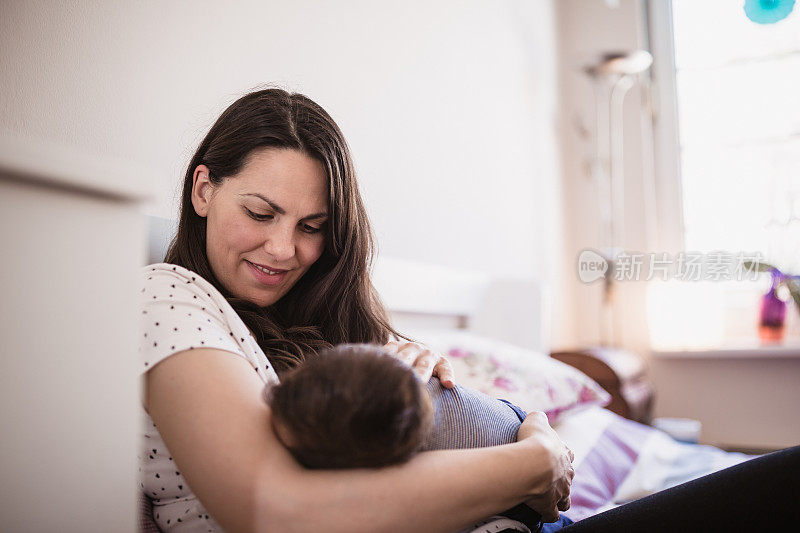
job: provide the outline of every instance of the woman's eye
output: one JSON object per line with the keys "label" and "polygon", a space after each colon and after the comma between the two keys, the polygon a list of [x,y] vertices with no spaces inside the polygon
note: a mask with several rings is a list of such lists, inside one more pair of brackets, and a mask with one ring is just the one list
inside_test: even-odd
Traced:
{"label": "woman's eye", "polygon": [[304,224],[302,227],[303,231],[310,234],[317,233],[321,231],[321,228],[316,227],[308,225],[309,224]]}
{"label": "woman's eye", "polygon": [[252,211],[247,208],[245,208],[245,210],[251,218],[261,221],[273,219],[273,215],[269,214],[259,214]]}

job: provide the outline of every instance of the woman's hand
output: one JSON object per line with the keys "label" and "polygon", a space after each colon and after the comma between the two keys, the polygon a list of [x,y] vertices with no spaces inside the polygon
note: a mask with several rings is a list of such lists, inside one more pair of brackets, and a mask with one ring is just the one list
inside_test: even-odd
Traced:
{"label": "woman's hand", "polygon": [[542,412],[531,412],[519,428],[517,440],[532,439],[537,439],[552,456],[551,476],[543,479],[538,495],[524,502],[529,506],[541,514],[545,522],[556,522],[559,518],[559,511],[567,511],[570,507],[570,488],[575,473],[572,464],[575,455],[563,442],[549,425],[546,415]]}
{"label": "woman's hand", "polygon": [[427,383],[431,376],[437,376],[444,387],[451,389],[455,386],[454,373],[449,361],[445,356],[431,350],[427,347],[418,343],[408,342],[401,344],[395,341],[391,341],[382,347],[412,368],[417,374],[423,383]]}

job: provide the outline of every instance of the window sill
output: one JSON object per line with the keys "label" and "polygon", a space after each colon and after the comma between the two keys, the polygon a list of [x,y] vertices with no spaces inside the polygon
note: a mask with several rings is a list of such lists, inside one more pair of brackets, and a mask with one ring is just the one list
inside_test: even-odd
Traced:
{"label": "window sill", "polygon": [[653,350],[651,353],[654,358],[661,359],[800,359],[800,339],[787,339],[781,343],[771,344],[763,344],[756,341],[739,343],[712,348],[676,350]]}

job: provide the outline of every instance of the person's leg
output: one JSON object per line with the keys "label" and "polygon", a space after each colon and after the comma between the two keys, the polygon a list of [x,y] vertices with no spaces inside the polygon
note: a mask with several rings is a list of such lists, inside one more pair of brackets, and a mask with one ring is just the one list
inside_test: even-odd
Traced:
{"label": "person's leg", "polygon": [[800,525],[800,445],[762,456],[643,498],[577,522],[563,529],[564,533],[638,531],[762,531],[774,529],[778,531],[797,530]]}
{"label": "person's leg", "polygon": [[504,403],[508,405],[515,413],[518,417],[521,423],[523,422],[527,416],[527,413],[523,409],[507,400],[503,399],[499,399],[499,401]]}
{"label": "person's leg", "polygon": [[524,416],[506,402],[501,402],[478,391],[459,385],[452,389],[443,388],[435,377],[426,384],[434,411],[434,423],[424,445],[422,450],[445,449],[458,449],[491,446],[515,442],[517,433]]}

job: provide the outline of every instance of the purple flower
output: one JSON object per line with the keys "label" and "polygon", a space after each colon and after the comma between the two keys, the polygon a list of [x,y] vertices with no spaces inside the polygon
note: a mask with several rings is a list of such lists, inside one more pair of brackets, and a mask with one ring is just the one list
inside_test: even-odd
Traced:
{"label": "purple flower", "polygon": [[579,403],[589,402],[594,400],[595,396],[594,391],[587,387],[582,387],[579,394]]}
{"label": "purple flower", "polygon": [[556,397],[556,392],[553,387],[549,384],[547,386],[548,395],[551,401],[555,401]]}
{"label": "purple flower", "polygon": [[515,391],[519,389],[508,379],[503,377],[498,377],[494,379],[493,384],[496,387],[508,391]]}
{"label": "purple flower", "polygon": [[451,348],[448,353],[449,356],[455,358],[466,358],[469,354],[469,352],[465,350],[458,348]]}
{"label": "purple flower", "polygon": [[489,357],[489,361],[498,369],[510,369],[511,365],[499,359],[495,356],[494,355],[490,355]]}

